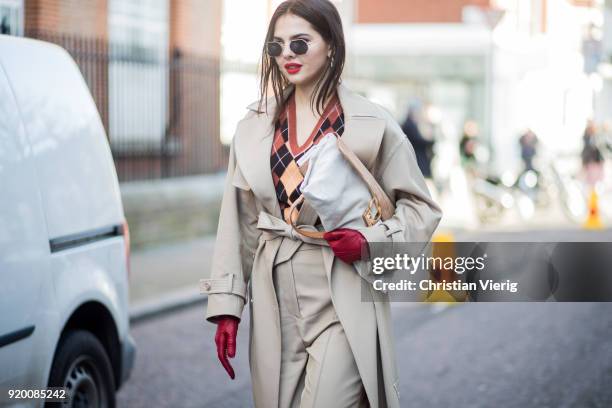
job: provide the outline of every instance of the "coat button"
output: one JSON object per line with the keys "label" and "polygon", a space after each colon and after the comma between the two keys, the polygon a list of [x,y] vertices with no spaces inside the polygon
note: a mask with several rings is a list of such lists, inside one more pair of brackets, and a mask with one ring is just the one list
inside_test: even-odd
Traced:
{"label": "coat button", "polygon": [[206,290],[210,290],[211,286],[210,282],[205,282],[203,285],[204,289]]}

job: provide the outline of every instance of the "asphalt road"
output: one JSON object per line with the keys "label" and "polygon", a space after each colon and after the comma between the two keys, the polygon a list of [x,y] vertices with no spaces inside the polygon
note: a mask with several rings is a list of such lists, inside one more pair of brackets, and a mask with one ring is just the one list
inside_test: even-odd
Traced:
{"label": "asphalt road", "polygon": [[[612,407],[612,303],[478,303],[450,306],[407,303],[394,303],[393,311],[403,407],[518,407],[522,408],[537,407]],[[218,362],[214,346],[214,326],[204,322],[204,305],[199,305],[140,322],[131,328],[138,347],[136,365],[131,378],[118,395],[118,407],[252,407],[248,362],[248,309],[238,332],[238,350],[236,358],[232,360],[237,378],[231,381]]]}

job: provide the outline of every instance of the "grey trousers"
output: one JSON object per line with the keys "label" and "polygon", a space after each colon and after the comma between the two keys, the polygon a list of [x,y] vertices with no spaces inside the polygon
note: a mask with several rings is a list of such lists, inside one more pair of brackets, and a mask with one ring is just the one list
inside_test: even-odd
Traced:
{"label": "grey trousers", "polygon": [[342,326],[335,312],[331,299],[328,281],[325,271],[320,246],[304,242],[288,260],[274,265],[273,278],[278,301],[281,325],[281,364],[279,388],[279,408],[369,407],[367,397],[352,353]]}

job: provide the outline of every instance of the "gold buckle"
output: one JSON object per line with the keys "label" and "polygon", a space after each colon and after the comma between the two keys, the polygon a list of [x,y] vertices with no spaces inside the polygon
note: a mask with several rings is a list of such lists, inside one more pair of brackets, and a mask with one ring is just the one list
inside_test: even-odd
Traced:
{"label": "gold buckle", "polygon": [[[370,200],[367,207],[362,216],[363,219],[367,226],[371,226],[375,224],[381,217],[382,213],[382,209],[380,205],[379,201],[375,195]],[[376,213],[372,214],[372,210],[374,208],[375,212]]]}

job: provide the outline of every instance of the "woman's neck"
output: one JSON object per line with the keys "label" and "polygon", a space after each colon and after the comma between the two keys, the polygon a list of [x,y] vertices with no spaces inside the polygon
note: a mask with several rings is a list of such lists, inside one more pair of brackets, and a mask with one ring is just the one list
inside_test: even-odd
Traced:
{"label": "woman's neck", "polygon": [[[302,111],[305,109],[310,109],[310,102],[312,95],[314,91],[314,84],[307,85],[296,85],[294,93],[295,93],[294,97],[295,99],[296,109]],[[323,105],[326,106],[333,96],[333,92],[332,95],[329,95]]]}

